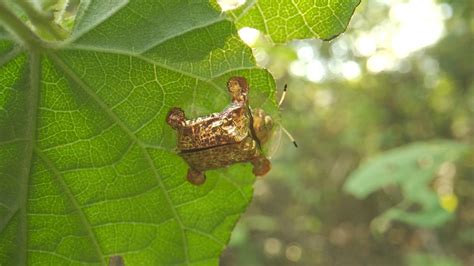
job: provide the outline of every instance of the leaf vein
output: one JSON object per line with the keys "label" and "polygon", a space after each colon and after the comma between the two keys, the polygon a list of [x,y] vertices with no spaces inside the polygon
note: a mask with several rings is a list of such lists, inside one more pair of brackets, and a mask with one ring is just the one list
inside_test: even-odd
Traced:
{"label": "leaf vein", "polygon": [[61,174],[59,171],[49,159],[46,155],[41,152],[36,146],[34,149],[35,154],[42,160],[51,171],[56,180],[59,184],[74,208],[76,209],[80,220],[82,224],[86,230],[94,247],[95,251],[96,251],[102,265],[107,265],[104,259],[103,254],[99,245],[97,239],[87,218],[74,196],[74,195],[67,185],[63,179]]}

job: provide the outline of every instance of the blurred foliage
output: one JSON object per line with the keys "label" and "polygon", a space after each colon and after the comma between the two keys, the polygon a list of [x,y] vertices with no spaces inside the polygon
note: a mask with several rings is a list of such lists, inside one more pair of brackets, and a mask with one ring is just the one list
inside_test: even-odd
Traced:
{"label": "blurred foliage", "polygon": [[[408,1],[381,1],[361,2],[346,32],[331,42],[301,41],[285,45],[272,45],[261,36],[256,42],[254,54],[262,66],[268,68],[278,80],[280,89],[288,82],[288,93],[281,111],[282,123],[293,135],[300,145],[296,150],[288,140],[277,131],[278,152],[273,156],[273,168],[270,175],[256,182],[254,200],[234,232],[230,245],[222,257],[221,265],[474,265],[474,76],[474,15],[474,4],[470,0],[435,2],[443,15],[444,34],[439,41],[396,58],[390,68],[374,72],[374,53],[393,56],[390,50],[377,46],[372,54],[361,54],[357,47],[360,37],[375,32],[391,35],[395,4]],[[345,75],[343,66],[348,62],[348,66],[358,65],[359,75]],[[433,149],[434,142],[443,144]],[[322,69],[312,58],[324,65]],[[393,166],[398,171],[389,172]],[[302,73],[301,65],[307,67]],[[354,197],[347,190],[358,196]]]}
{"label": "blurred foliage", "polygon": [[408,255],[407,260],[407,265],[412,266],[460,266],[462,265],[458,260],[444,256],[429,255],[418,253],[416,254],[412,254]]}
{"label": "blurred foliage", "polygon": [[[411,144],[400,148],[391,150],[372,160],[367,162],[351,174],[345,184],[345,190],[359,198],[364,198],[376,190],[395,184],[399,185],[403,195],[403,200],[400,204],[404,208],[398,207],[392,208],[384,213],[385,219],[403,221],[407,223],[424,227],[434,227],[442,225],[450,218],[452,212],[457,208],[457,198],[453,192],[452,180],[455,173],[455,167],[452,163],[467,150],[467,146],[454,142],[445,142]],[[418,203],[422,210],[415,212],[408,212],[404,210]],[[435,178],[434,190],[430,184]]]}

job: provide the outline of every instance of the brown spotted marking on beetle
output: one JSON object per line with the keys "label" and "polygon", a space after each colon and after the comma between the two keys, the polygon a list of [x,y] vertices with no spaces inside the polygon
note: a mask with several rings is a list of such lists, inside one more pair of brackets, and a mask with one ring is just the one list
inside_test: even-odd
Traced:
{"label": "brown spotted marking on beetle", "polygon": [[186,161],[189,166],[187,177],[188,181],[195,185],[200,185],[204,183],[206,178],[204,172],[210,169],[222,168],[239,162],[250,162],[253,166],[253,173],[257,176],[263,176],[270,170],[271,164],[262,151],[261,145],[267,142],[271,134],[273,127],[272,119],[261,109],[257,108],[252,111],[248,104],[248,96],[249,88],[247,80],[243,77],[231,77],[227,84],[227,88],[232,98],[231,103],[222,112],[192,119],[187,119],[183,110],[174,106],[167,115],[166,122],[177,131],[177,144],[178,154]]}

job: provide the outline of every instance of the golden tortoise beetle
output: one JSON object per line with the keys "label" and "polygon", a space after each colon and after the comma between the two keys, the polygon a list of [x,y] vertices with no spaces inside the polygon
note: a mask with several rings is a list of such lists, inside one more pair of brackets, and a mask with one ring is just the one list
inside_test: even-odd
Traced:
{"label": "golden tortoise beetle", "polygon": [[232,97],[231,103],[222,112],[192,119],[186,119],[184,112],[181,108],[175,107],[170,110],[165,121],[177,132],[177,145],[178,153],[189,165],[187,176],[188,181],[195,185],[202,185],[205,181],[204,171],[211,169],[220,168],[241,162],[250,162],[253,166],[253,173],[257,176],[263,176],[270,170],[271,164],[262,151],[262,145],[267,142],[271,135],[273,127],[273,121],[263,110],[258,108],[251,110],[248,104],[249,85],[244,77],[231,77],[226,85]]}

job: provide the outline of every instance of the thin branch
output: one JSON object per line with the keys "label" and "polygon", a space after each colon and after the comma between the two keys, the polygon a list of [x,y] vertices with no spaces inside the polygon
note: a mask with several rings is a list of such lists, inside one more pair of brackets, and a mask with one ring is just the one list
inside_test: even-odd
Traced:
{"label": "thin branch", "polygon": [[0,3],[0,24],[5,25],[8,30],[20,40],[23,44],[29,48],[34,48],[38,47],[41,41],[26,24],[21,21],[14,13],[1,2]]}
{"label": "thin branch", "polygon": [[46,32],[57,40],[61,40],[65,38],[59,31],[59,25],[55,24],[52,18],[53,18],[52,14],[50,15],[44,13],[39,10],[33,6],[25,0],[17,0],[17,4],[22,8],[30,20],[34,27]]}

